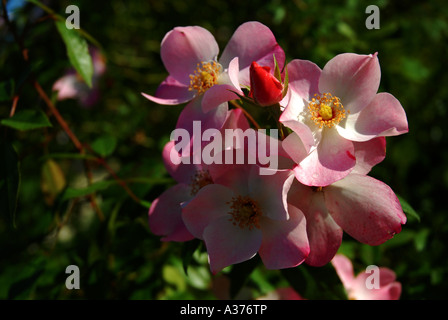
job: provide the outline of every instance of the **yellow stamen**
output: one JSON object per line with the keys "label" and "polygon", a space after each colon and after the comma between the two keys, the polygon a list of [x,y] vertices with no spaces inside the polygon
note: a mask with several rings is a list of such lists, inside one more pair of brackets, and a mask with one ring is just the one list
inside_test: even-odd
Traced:
{"label": "yellow stamen", "polygon": [[322,95],[315,94],[311,101],[309,103],[308,108],[311,114],[311,119],[321,128],[324,126],[330,128],[337,124],[346,117],[346,113],[350,111],[346,111],[343,106],[338,97],[333,96],[329,93],[325,93]]}
{"label": "yellow stamen", "polygon": [[199,94],[203,93],[218,82],[218,78],[222,71],[222,67],[219,63],[215,61],[205,62],[198,63],[197,67],[194,73],[189,75],[190,79],[190,83],[189,90],[191,91],[195,90]]}
{"label": "yellow stamen", "polygon": [[262,214],[257,202],[248,196],[236,196],[238,197],[233,197],[231,202],[229,203],[231,210],[229,213],[232,217],[228,221],[232,221],[233,225],[237,226],[243,229],[248,228],[246,229],[252,230],[254,227],[258,229],[260,228],[259,219]]}

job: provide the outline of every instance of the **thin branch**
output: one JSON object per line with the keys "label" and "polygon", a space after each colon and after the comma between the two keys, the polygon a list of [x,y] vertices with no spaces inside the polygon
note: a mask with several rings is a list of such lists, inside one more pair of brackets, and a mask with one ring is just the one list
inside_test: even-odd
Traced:
{"label": "thin branch", "polygon": [[[39,83],[34,75],[30,75],[34,87],[39,95],[43,100],[59,124],[66,133],[76,148],[81,154],[85,154],[86,149],[77,137],[72,131],[67,123]],[[6,8],[6,0],[2,0],[1,4],[3,12],[3,16],[7,26],[8,26],[12,33],[15,41],[19,47],[25,62],[29,62],[29,57],[28,50],[25,46],[23,40],[19,37],[14,24],[9,19]],[[104,167],[129,195],[133,200],[140,204],[141,200],[137,197],[127,185],[126,182],[119,178],[115,172],[107,163],[104,159],[97,157],[95,160]],[[16,109],[19,96],[15,95],[13,99],[13,104],[10,112],[10,116],[14,115]],[[95,199],[91,198],[92,205],[99,215],[100,219],[104,219],[104,216],[97,205]],[[98,43],[92,36],[83,30],[83,35],[92,42],[98,44]],[[44,10],[51,13],[51,9],[45,6]],[[41,4],[37,2],[32,2],[39,5]]]}

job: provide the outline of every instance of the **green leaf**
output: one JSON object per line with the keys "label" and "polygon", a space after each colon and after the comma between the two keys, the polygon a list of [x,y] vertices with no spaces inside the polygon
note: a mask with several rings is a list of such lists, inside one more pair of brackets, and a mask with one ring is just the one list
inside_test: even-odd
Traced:
{"label": "green leaf", "polygon": [[16,299],[21,299],[26,297],[26,296],[32,289],[39,278],[44,272],[44,269],[45,268],[41,267],[38,269],[33,273],[27,277],[24,278],[15,283],[9,288],[8,297],[9,300]]}
{"label": "green leaf", "polygon": [[37,129],[45,127],[50,127],[52,126],[49,120],[45,114],[41,110],[29,109],[21,110],[15,113],[14,117],[2,119],[0,122],[1,124],[12,128],[18,130],[23,131]]}
{"label": "green leaf", "polygon": [[14,93],[15,84],[13,79],[8,80],[10,81],[4,81],[0,83],[0,101],[7,101],[11,99]]}
{"label": "green leaf", "polygon": [[279,66],[275,57],[275,55],[273,56],[274,60],[275,69],[274,72],[275,79],[276,77],[278,81],[279,80],[280,84],[282,81],[281,76],[281,72],[279,68]]}
{"label": "green leaf", "polygon": [[414,217],[419,222],[421,221],[420,217],[416,211],[413,208],[405,199],[398,195],[397,196],[398,198],[402,207],[403,212],[408,215]]}
{"label": "green leaf", "polygon": [[249,278],[251,274],[261,262],[259,255],[258,255],[244,262],[233,265],[232,269],[228,275],[230,282],[230,296],[233,300],[244,286]]}
{"label": "green leaf", "polygon": [[202,243],[201,241],[197,239],[193,239],[193,240],[185,242],[181,253],[181,257],[183,269],[186,275],[187,273],[188,275],[188,267],[192,261],[194,252],[200,247]]}
{"label": "green leaf", "polygon": [[85,81],[89,87],[92,87],[92,82],[93,72],[94,72],[92,59],[89,52],[87,43],[85,39],[74,29],[70,29],[66,28],[65,21],[55,21],[56,26],[66,46],[67,52],[68,57],[72,65]]}
{"label": "green leaf", "polygon": [[107,157],[113,153],[116,147],[117,142],[115,138],[112,136],[102,136],[95,140],[91,145],[92,149],[97,153],[103,157]]}
{"label": "green leaf", "polygon": [[75,188],[69,187],[65,189],[62,199],[65,200],[81,197],[94,193],[94,192],[106,189],[112,184],[113,184],[117,183],[113,180],[105,180],[107,181],[102,181],[96,182],[84,188]]}
{"label": "green leaf", "polygon": [[15,217],[17,205],[20,181],[19,163],[17,154],[12,145],[7,142],[2,142],[0,145],[0,212],[3,213],[8,214],[11,220],[13,225],[15,225]]}
{"label": "green leaf", "polygon": [[285,76],[283,84],[283,88],[282,95],[284,98],[287,93],[289,84],[289,77],[288,73],[287,68],[283,69],[285,70]]}
{"label": "green leaf", "polygon": [[295,268],[282,269],[281,272],[286,279],[295,290],[306,299],[317,300],[327,299],[336,300],[347,300],[347,295],[340,279],[331,263],[329,263],[321,267],[312,267],[303,264]]}

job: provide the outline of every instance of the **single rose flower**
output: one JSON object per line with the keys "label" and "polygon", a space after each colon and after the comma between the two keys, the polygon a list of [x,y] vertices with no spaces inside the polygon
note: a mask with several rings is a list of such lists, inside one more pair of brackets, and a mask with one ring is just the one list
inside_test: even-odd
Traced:
{"label": "single rose flower", "polygon": [[361,142],[370,140],[376,137],[393,136],[408,132],[408,125],[405,112],[399,101],[389,93],[377,93],[379,86],[381,73],[377,54],[369,55],[361,55],[346,53],[337,56],[328,62],[322,70],[312,62],[301,60],[293,60],[287,66],[289,77],[289,101],[279,120],[294,132],[286,138],[283,145],[286,151],[290,153],[297,165],[294,169],[296,178],[303,184],[311,186],[327,186],[348,175],[353,169],[357,161],[354,152],[354,142]]}
{"label": "single rose flower", "polygon": [[204,240],[208,252],[211,271],[215,274],[225,267],[234,264],[249,260],[258,253],[267,269],[276,269],[294,267],[302,263],[308,254],[309,248],[305,230],[306,226],[304,217],[301,211],[295,207],[286,203],[286,197],[291,183],[294,178],[290,170],[277,171],[274,175],[260,175],[258,165],[224,165],[214,166],[210,173],[215,184],[205,186],[182,208],[182,217],[188,229],[195,237]]}

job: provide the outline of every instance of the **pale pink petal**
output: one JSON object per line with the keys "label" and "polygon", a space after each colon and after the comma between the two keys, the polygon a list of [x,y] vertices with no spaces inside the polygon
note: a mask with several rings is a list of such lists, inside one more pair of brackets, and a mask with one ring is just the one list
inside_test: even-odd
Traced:
{"label": "pale pink petal", "polygon": [[144,97],[156,103],[166,105],[175,105],[184,103],[193,99],[195,93],[192,91],[190,91],[188,86],[179,82],[169,75],[160,85],[157,90],[154,96],[149,95],[145,93],[141,93]]}
{"label": "pale pink petal", "polygon": [[338,130],[342,136],[353,141],[366,141],[378,136],[396,136],[408,132],[408,124],[406,114],[400,103],[395,97],[388,93],[379,93],[374,98],[362,111],[357,114],[348,116],[347,120],[342,126],[338,126]]}
{"label": "pale pink petal", "polygon": [[320,68],[315,64],[306,60],[302,60],[296,59],[288,63],[287,67],[289,79],[289,83],[288,87],[301,97],[307,101],[310,101],[314,95],[319,93],[319,80],[322,72]]}
{"label": "pale pink petal", "polygon": [[54,84],[52,89],[55,91],[58,91],[57,96],[57,100],[62,100],[71,98],[75,98],[78,94],[79,92],[79,88],[77,88],[77,84],[79,81],[76,74],[68,74],[58,79]]}
{"label": "pale pink petal", "polygon": [[228,82],[234,86],[242,96],[244,94],[240,88],[239,77],[239,70],[240,72],[239,65],[239,59],[240,58],[236,57],[231,60],[227,69],[227,73],[226,74],[228,78]]}
{"label": "pale pink petal", "polygon": [[345,256],[341,254],[336,254],[332,260],[331,262],[337,273],[344,287],[347,291],[351,288],[352,288],[355,280],[355,277],[352,262]]}
{"label": "pale pink petal", "polygon": [[149,215],[148,219],[151,232],[159,236],[163,236],[162,241],[187,241],[194,238],[190,232],[187,229],[182,219],[181,210],[181,203],[190,199],[191,199],[191,190],[189,186],[184,184],[178,184],[169,188],[156,199],[152,203],[149,211]]}
{"label": "pale pink petal", "polygon": [[235,129],[239,128],[244,131],[250,128],[249,122],[248,121],[244,114],[243,110],[239,108],[237,109],[233,109],[229,110],[226,120],[222,128],[222,132],[223,136],[225,133],[225,129]]}
{"label": "pale pink petal", "polygon": [[343,232],[340,226],[337,225],[329,213],[325,205],[323,197],[321,196],[322,192],[313,196],[308,208],[304,211],[307,221],[307,232],[310,244],[310,253],[305,262],[309,265],[319,267],[324,265],[331,261],[342,243]]}
{"label": "pale pink petal", "polygon": [[200,189],[194,198],[187,203],[183,204],[182,213],[182,217],[187,228],[196,238],[204,239],[204,229],[213,222],[213,221],[223,217],[229,220],[229,210],[230,212],[228,201],[229,203],[234,195],[232,190],[224,186],[216,184],[210,184]]}
{"label": "pale pink petal", "polygon": [[275,173],[271,175],[260,175],[258,166],[252,166],[249,178],[249,193],[252,199],[256,200],[265,217],[275,220],[286,220],[289,218],[287,210],[287,198],[288,192],[294,179],[294,176],[291,170],[281,170],[275,171]]}
{"label": "pale pink petal", "polygon": [[216,84],[210,88],[203,94],[202,103],[202,107],[204,112],[211,111],[220,105],[228,101],[239,99],[238,95],[234,92],[238,92],[241,96],[243,93],[239,88],[235,88],[233,85],[227,84]]}
{"label": "pale pink petal", "polygon": [[368,288],[367,283],[371,285],[373,280],[370,278],[371,274],[365,272],[361,272],[356,278],[349,293],[349,297],[353,299],[360,300],[398,300],[401,294],[401,284],[395,281],[395,273],[391,270],[387,268],[379,268],[379,271],[373,271],[375,272],[379,272],[378,278],[380,279],[379,288]]}
{"label": "pale pink petal", "polygon": [[282,142],[282,147],[293,161],[296,163],[300,163],[301,161],[307,157],[308,153],[305,147],[304,146],[302,141],[298,135],[294,132],[291,132]]}
{"label": "pale pink petal", "polygon": [[305,215],[307,223],[307,232],[310,248],[310,252],[306,260],[306,264],[313,266],[322,266],[326,264],[333,258],[340,246],[343,234],[342,229],[334,222],[325,205],[323,192],[315,191],[310,187],[301,184],[295,181],[288,196],[288,202],[294,205],[301,210]]}
{"label": "pale pink petal", "polygon": [[[187,131],[191,139],[191,148],[198,147],[195,150],[201,150],[204,145],[210,143],[207,141],[202,141],[202,135],[204,131],[211,128],[219,130],[221,129],[227,117],[228,107],[227,102],[208,112],[203,112],[201,105],[201,97],[194,98],[194,99],[185,106],[181,112],[177,121],[176,129],[183,129]],[[185,151],[184,156],[189,154],[188,150]]]}
{"label": "pale pink petal", "polygon": [[290,99],[286,107],[280,116],[279,121],[284,125],[292,130],[299,137],[302,142],[302,145],[307,153],[315,146],[315,139],[312,131],[309,126],[302,121],[298,116],[308,111],[305,104],[305,100],[297,94],[292,91],[291,90]]}
{"label": "pale pink petal", "polygon": [[215,183],[225,186],[233,190],[236,194],[245,195],[249,195],[249,180],[251,169],[253,165],[249,164],[245,161],[244,163],[240,164],[236,164],[238,159],[237,154],[245,153],[243,149],[230,149],[222,151],[221,159],[223,159],[222,164],[209,166],[209,171],[212,178]]}
{"label": "pale pink petal", "polygon": [[336,223],[347,233],[358,241],[371,245],[378,245],[393,237],[397,233],[401,232],[401,225],[406,222],[406,217],[403,212],[399,201],[397,197],[388,185],[371,177],[357,174],[351,174],[345,178],[332,184],[324,189],[326,205]]}
{"label": "pale pink petal", "polygon": [[210,268],[213,274],[215,274],[224,268],[228,266],[248,260],[255,256],[261,246],[262,240],[262,233],[259,229],[255,228],[251,230],[241,228],[232,224],[232,223],[227,216],[221,216],[221,217],[211,222],[205,229],[203,235],[209,257]]}
{"label": "pale pink petal", "polygon": [[202,164],[194,164],[191,156],[184,157],[176,151],[175,145],[177,141],[169,141],[163,149],[162,154],[163,161],[168,173],[179,183],[190,184],[195,174],[200,170],[202,170]]}
{"label": "pale pink petal", "polygon": [[354,154],[354,147],[352,142],[341,137],[334,128],[327,129],[325,128],[322,134],[322,138],[316,149],[311,152],[294,170],[296,177],[301,183],[311,186],[325,186],[341,179],[348,175],[355,165],[356,161]]}
{"label": "pale pink petal", "polygon": [[380,137],[364,142],[354,142],[355,152],[356,164],[351,173],[356,173],[365,175],[369,173],[374,166],[384,160],[386,153],[386,141],[385,137]]}
{"label": "pale pink petal", "polygon": [[303,213],[296,207],[288,205],[289,220],[285,221],[272,220],[268,218],[259,219],[263,235],[263,239],[259,253],[264,265],[268,269],[278,269],[294,267],[302,263],[307,256],[310,250],[306,233],[306,222]]}
{"label": "pale pink petal", "polygon": [[190,82],[189,75],[193,73],[196,68],[198,63],[207,61],[216,60],[219,50],[218,45],[213,35],[207,30],[198,26],[189,26],[187,27],[177,27],[166,34],[161,44],[161,57],[166,69],[172,77],[181,83],[188,86]]}
{"label": "pale pink petal", "polygon": [[249,69],[252,62],[254,61],[263,66],[267,66],[274,70],[274,61],[273,56],[275,55],[280,68],[283,68],[285,60],[285,55],[283,50],[278,44],[272,32],[267,26],[255,21],[244,23],[238,27],[227,44],[219,60],[223,66],[227,66],[234,57],[238,57],[240,69],[239,82],[242,85],[250,85]]}
{"label": "pale pink petal", "polygon": [[349,110],[351,114],[355,114],[367,106],[374,97],[378,90],[380,81],[381,73],[377,54],[369,55],[361,55],[350,53],[345,53],[336,56],[327,63],[323,69],[319,83],[319,91],[322,93],[329,93],[340,98],[344,108]]}

